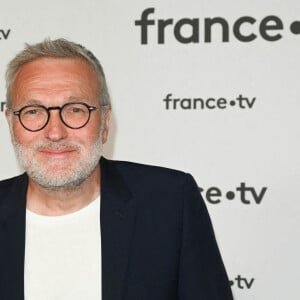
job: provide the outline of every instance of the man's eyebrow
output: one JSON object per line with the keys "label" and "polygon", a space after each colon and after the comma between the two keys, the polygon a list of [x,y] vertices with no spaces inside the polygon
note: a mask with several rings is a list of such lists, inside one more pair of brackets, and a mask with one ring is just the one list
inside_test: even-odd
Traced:
{"label": "man's eyebrow", "polygon": [[[43,101],[36,99],[31,99],[22,101],[21,102],[20,106],[35,105],[44,105],[45,107],[45,103],[43,103]],[[86,100],[82,97],[70,96],[62,103],[62,105],[67,103],[70,102],[82,101]]]}
{"label": "man's eyebrow", "polygon": [[72,101],[81,101],[86,100],[86,99],[82,97],[70,96],[70,98],[69,96],[67,100],[71,102]]}
{"label": "man's eyebrow", "polygon": [[20,106],[35,105],[40,105],[44,104],[39,100],[35,99],[31,99],[22,101],[21,102]]}

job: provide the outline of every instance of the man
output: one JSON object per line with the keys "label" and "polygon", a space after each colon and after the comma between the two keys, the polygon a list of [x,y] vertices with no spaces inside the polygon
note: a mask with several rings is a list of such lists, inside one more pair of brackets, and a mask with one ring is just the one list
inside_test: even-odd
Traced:
{"label": "man", "polygon": [[0,299],[11,300],[76,299],[131,300],[222,300],[232,299],[227,277],[217,246],[207,211],[194,180],[190,175],[178,171],[126,162],[109,161],[101,156],[102,146],[107,140],[111,107],[104,74],[101,65],[92,53],[82,46],[63,39],[45,41],[34,45],[29,45],[9,63],[7,73],[7,107],[6,114],[17,159],[25,173],[17,177],[0,182]]}

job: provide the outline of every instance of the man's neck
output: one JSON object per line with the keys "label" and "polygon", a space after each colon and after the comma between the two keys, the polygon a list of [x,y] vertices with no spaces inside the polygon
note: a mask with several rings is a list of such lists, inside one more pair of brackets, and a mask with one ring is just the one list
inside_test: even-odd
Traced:
{"label": "man's neck", "polygon": [[41,186],[30,178],[29,179],[27,194],[27,209],[37,214],[51,216],[56,216],[68,214],[79,210],[86,206],[98,197],[100,193],[100,168],[98,165],[90,176],[77,187],[54,189],[48,189]]}

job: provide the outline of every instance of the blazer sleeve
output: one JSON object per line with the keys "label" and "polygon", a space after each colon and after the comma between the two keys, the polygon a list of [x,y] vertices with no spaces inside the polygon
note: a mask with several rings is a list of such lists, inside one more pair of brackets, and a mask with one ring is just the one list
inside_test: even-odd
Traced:
{"label": "blazer sleeve", "polygon": [[180,260],[179,271],[178,294],[178,299],[183,300],[232,300],[233,298],[225,269],[217,244],[207,209],[199,191],[197,184],[191,175],[187,174],[183,187],[182,222],[182,238]]}

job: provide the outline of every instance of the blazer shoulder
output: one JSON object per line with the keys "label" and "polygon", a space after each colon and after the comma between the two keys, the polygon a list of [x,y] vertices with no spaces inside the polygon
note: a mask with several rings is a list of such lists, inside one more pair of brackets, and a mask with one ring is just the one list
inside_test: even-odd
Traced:
{"label": "blazer shoulder", "polygon": [[116,171],[120,174],[126,184],[130,187],[143,188],[145,191],[150,189],[153,191],[163,191],[172,189],[173,190],[179,192],[187,186],[192,186],[198,190],[197,185],[193,177],[188,173],[179,170],[158,166],[143,164],[134,162],[124,161],[120,161],[110,160],[104,159],[105,167],[110,168]]}
{"label": "blazer shoulder", "polygon": [[11,178],[5,179],[0,181],[0,204],[6,197],[6,196],[16,192],[16,191],[20,190],[20,188],[25,186],[27,183],[27,176],[24,172],[23,174]]}
{"label": "blazer shoulder", "polygon": [[24,180],[27,175],[24,173],[13,177],[1,180],[0,181],[0,191],[5,188],[10,187],[16,183]]}
{"label": "blazer shoulder", "polygon": [[114,165],[115,168],[122,174],[122,173],[131,174],[135,176],[148,177],[165,176],[169,178],[180,178],[189,175],[189,174],[183,171],[178,170],[170,168],[159,166],[134,162],[129,161],[107,160],[106,160],[108,163]]}

